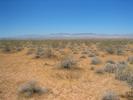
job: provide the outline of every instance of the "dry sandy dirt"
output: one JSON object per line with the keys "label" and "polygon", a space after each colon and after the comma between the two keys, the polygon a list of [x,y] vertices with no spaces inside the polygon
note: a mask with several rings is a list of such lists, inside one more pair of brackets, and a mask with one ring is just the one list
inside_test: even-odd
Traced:
{"label": "dry sandy dirt", "polygon": [[[103,93],[107,90],[112,90],[119,94],[120,95],[124,93],[129,90],[129,86],[124,82],[115,79],[114,75],[112,74],[107,73],[102,75],[98,74],[96,74],[94,70],[90,70],[91,66],[94,66],[95,68],[96,69],[100,67],[104,66],[106,60],[110,58],[117,61],[125,59],[127,59],[127,56],[106,55],[105,54],[102,58],[100,55],[101,60],[102,59],[103,63],[99,65],[91,65],[90,62],[90,58],[88,57],[84,58],[80,58],[80,56],[76,54],[75,58],[79,60],[78,65],[81,69],[73,70],[68,70],[58,69],[57,67],[59,60],[55,59],[34,59],[30,56],[26,55],[26,50],[23,50],[23,51],[15,53],[8,54],[0,53],[0,100],[101,100]],[[36,96],[29,98],[18,97],[18,87],[22,84],[31,80],[36,80],[41,87],[45,87],[49,89],[51,91],[48,93],[40,96],[36,95]],[[121,98],[121,100],[126,100],[122,98]]]}

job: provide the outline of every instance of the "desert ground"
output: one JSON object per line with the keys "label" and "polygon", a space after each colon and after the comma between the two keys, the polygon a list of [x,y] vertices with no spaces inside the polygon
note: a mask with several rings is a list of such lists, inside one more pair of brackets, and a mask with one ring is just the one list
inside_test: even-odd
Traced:
{"label": "desert ground", "polygon": [[0,100],[133,100],[133,69],[132,71],[133,65],[133,40],[129,39],[97,39],[91,40],[1,40],[0,43]]}

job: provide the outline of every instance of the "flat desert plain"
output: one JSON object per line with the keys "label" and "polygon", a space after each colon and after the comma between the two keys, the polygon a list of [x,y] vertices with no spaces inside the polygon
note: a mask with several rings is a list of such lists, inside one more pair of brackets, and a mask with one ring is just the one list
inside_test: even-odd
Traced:
{"label": "flat desert plain", "polygon": [[133,81],[133,76],[132,72],[133,64],[133,41],[128,39],[124,40],[115,40],[112,39],[108,40],[46,40],[42,41],[38,40],[1,40],[0,43],[0,100],[133,100],[133,93],[132,89]]}

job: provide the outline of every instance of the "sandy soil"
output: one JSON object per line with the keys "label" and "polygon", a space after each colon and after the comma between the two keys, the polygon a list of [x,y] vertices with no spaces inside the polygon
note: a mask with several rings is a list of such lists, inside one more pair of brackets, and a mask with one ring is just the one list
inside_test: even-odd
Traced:
{"label": "sandy soil", "polygon": [[[30,56],[27,56],[25,51],[9,54],[6,54],[0,53],[0,100],[27,100],[27,98],[20,98],[18,95],[17,90],[20,85],[28,81],[32,80],[36,80],[40,86],[49,88],[51,92],[48,93],[41,96],[35,96],[31,98],[28,98],[28,100],[101,100],[101,98],[103,94],[106,90],[112,90],[119,94],[120,95],[124,93],[129,90],[129,89],[128,85],[124,82],[119,81],[115,79],[113,74],[110,74],[106,73],[102,75],[97,74],[92,70],[90,70],[91,66],[93,66],[97,68],[104,66],[104,62],[108,59],[112,59],[118,61],[118,60],[122,60],[126,58],[126,56],[117,56],[105,55],[101,58],[103,62],[101,65],[91,65],[90,62],[90,58],[88,57],[84,59],[85,58],[79,58],[79,56],[75,56],[79,60],[78,64],[80,68],[81,69],[67,71],[69,70],[62,70],[57,68],[57,65],[59,61],[56,59],[34,59]],[[121,100],[125,100],[123,99],[121,98]]]}

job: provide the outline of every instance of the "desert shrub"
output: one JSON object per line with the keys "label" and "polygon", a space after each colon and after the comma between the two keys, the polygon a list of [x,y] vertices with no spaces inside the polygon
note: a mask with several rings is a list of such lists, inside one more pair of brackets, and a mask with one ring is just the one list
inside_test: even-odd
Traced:
{"label": "desert shrub", "polygon": [[130,73],[130,75],[127,79],[127,83],[132,87],[133,87],[133,73]]}
{"label": "desert shrub", "polygon": [[125,64],[117,64],[117,69],[115,73],[115,78],[119,80],[125,81],[129,80],[128,79],[131,75],[132,71],[130,67],[131,66],[129,66]]}
{"label": "desert shrub", "polygon": [[55,55],[52,49],[53,48],[49,48],[45,49],[45,57],[48,58],[55,57]]}
{"label": "desert shrub", "polygon": [[97,56],[93,53],[89,53],[88,57],[89,56],[90,57],[94,57]]}
{"label": "desert shrub", "polygon": [[88,54],[90,52],[86,51],[84,51],[80,54]]}
{"label": "desert shrub", "polygon": [[121,48],[117,48],[116,50],[116,54],[119,55],[123,55],[124,53],[123,49]]}
{"label": "desert shrub", "polygon": [[132,48],[130,50],[133,54],[133,48]]}
{"label": "desert shrub", "polygon": [[96,57],[93,57],[91,61],[91,65],[92,64],[96,65],[101,63],[101,62],[100,58]]}
{"label": "desert shrub", "polygon": [[126,81],[127,81],[127,80],[130,75],[130,73],[128,71],[124,70],[118,70],[118,68],[115,74],[115,78],[119,80]]}
{"label": "desert shrub", "polygon": [[116,64],[117,66],[117,70],[123,70],[127,68],[128,66],[127,62],[125,61],[121,61]]}
{"label": "desert shrub", "polygon": [[19,87],[18,91],[19,95],[26,97],[31,97],[35,94],[41,95],[41,94],[49,92],[48,91],[48,89],[44,88],[40,88],[42,87],[38,86],[36,81],[30,81],[26,83],[25,83]]}
{"label": "desert shrub", "polygon": [[106,63],[115,64],[115,61],[114,61],[110,59],[106,61]]}
{"label": "desert shrub", "polygon": [[26,54],[29,55],[34,54],[35,50],[34,48],[30,48],[28,49]]}
{"label": "desert shrub", "polygon": [[97,52],[95,52],[95,55],[97,56],[101,55]]}
{"label": "desert shrub", "polygon": [[133,100],[133,88],[130,89],[132,90],[127,91],[122,97],[126,98],[126,100]]}
{"label": "desert shrub", "polygon": [[100,74],[104,74],[104,72],[105,72],[103,68],[98,68],[100,69],[96,69],[95,73]]}
{"label": "desert shrub", "polygon": [[15,47],[15,51],[22,51],[23,49],[24,48],[20,46],[16,46],[18,47]]}
{"label": "desert shrub", "polygon": [[14,51],[13,50],[13,46],[9,45],[10,44],[6,44],[2,46],[2,52],[7,53]]}
{"label": "desert shrub", "polygon": [[80,58],[87,58],[85,57],[87,56],[84,55],[80,56]]}
{"label": "desert shrub", "polygon": [[111,47],[109,47],[105,49],[107,53],[112,54],[114,54],[114,49]]}
{"label": "desert shrub", "polygon": [[121,65],[126,66],[128,65],[128,62],[126,61],[119,61],[118,63],[118,67],[119,65],[123,66]]}
{"label": "desert shrub", "polygon": [[119,96],[114,92],[112,91],[106,91],[103,96],[102,99],[103,100],[120,100]]}
{"label": "desert shrub", "polygon": [[73,51],[73,54],[78,54],[78,51]]}
{"label": "desert shrub", "polygon": [[96,67],[92,66],[91,65],[90,70],[94,70],[95,68]]}
{"label": "desert shrub", "polygon": [[104,67],[105,72],[114,73],[115,72],[117,68],[116,64],[107,63],[105,66],[105,69]]}
{"label": "desert shrub", "polygon": [[131,64],[133,64],[133,56],[129,56],[128,58],[128,62]]}
{"label": "desert shrub", "polygon": [[77,66],[77,62],[71,57],[65,57],[67,58],[63,58],[60,63],[61,64],[59,64],[61,68],[67,69],[71,69]]}
{"label": "desert shrub", "polygon": [[5,46],[7,47],[4,47],[2,51],[5,52],[11,52],[11,48],[9,46]]}
{"label": "desert shrub", "polygon": [[6,41],[2,43],[0,47],[1,47],[2,52],[7,53],[12,53],[20,51],[23,49],[23,45],[22,44],[20,45],[19,43],[11,41]]}
{"label": "desert shrub", "polygon": [[42,58],[44,55],[44,49],[40,47],[38,48],[37,49],[35,53],[35,58]]}
{"label": "desert shrub", "polygon": [[55,57],[55,56],[51,48],[44,49],[42,48],[37,48],[35,56],[35,58],[50,58]]}

